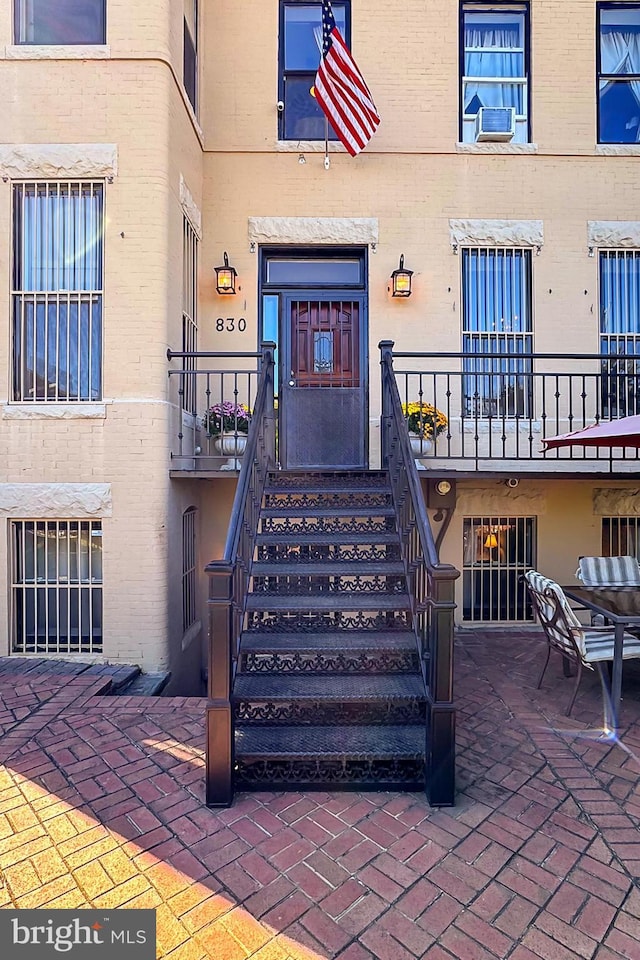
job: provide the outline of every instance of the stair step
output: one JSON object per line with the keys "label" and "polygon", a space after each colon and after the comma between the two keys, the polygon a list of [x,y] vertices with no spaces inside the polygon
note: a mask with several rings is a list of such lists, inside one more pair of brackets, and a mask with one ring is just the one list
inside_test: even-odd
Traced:
{"label": "stair step", "polygon": [[363,701],[379,698],[398,697],[423,698],[425,694],[422,676],[397,677],[393,675],[384,675],[363,678],[337,677],[332,675],[301,677],[256,677],[242,674],[236,676],[236,682],[234,686],[234,698],[239,699],[255,698],[262,699],[289,699],[293,698],[312,699],[324,698]]}
{"label": "stair step", "polygon": [[314,674],[365,674],[414,673],[420,668],[415,636],[410,631],[380,632],[372,640],[372,630],[367,637],[360,637],[357,642],[343,632],[326,635],[300,634],[280,635],[248,632],[242,635],[240,646],[240,669],[244,672],[264,675],[268,673],[288,675],[295,673]]}
{"label": "stair step", "polygon": [[310,562],[260,561],[253,563],[251,572],[253,576],[281,577],[286,576],[298,577],[303,576],[359,577],[384,576],[390,576],[394,577],[403,576],[405,572],[404,565],[401,561],[347,561],[341,562],[337,558],[329,562],[319,560]]}
{"label": "stair step", "polygon": [[356,506],[349,505],[329,507],[325,506],[319,507],[315,505],[297,505],[285,506],[262,507],[261,517],[269,519],[285,519],[343,518],[347,519],[360,518],[370,519],[395,516],[394,507],[384,504],[364,504]]}
{"label": "stair step", "polygon": [[281,725],[271,726],[266,725],[253,727],[239,726],[236,732],[236,755],[244,760],[254,757],[286,758],[290,757],[305,758],[340,759],[347,757],[353,759],[364,757],[382,759],[402,757],[424,760],[425,748],[425,733],[420,727],[399,725],[386,727],[382,730],[378,725],[347,726],[319,726],[289,727]]}
{"label": "stair step", "polygon": [[265,494],[264,509],[284,511],[288,514],[299,511],[309,514],[319,510],[335,509],[343,513],[347,511],[356,511],[369,512],[390,506],[391,497],[388,492],[333,493],[309,491],[305,492],[270,494]]}
{"label": "stair step", "polygon": [[84,670],[84,677],[88,675],[107,678],[110,680],[110,685],[105,691],[105,695],[110,696],[119,695],[124,687],[133,682],[140,674],[141,670],[139,666],[127,664],[115,665],[117,664],[102,663],[104,664],[93,664]]}
{"label": "stair step", "polygon": [[407,608],[395,611],[381,610],[377,604],[374,609],[343,612],[336,610],[333,604],[322,606],[314,610],[305,609],[294,612],[290,610],[274,611],[263,609],[249,611],[247,627],[247,632],[258,632],[276,635],[299,633],[306,633],[310,636],[321,636],[328,631],[341,633],[343,637],[348,638],[354,630],[367,632],[376,631],[405,631],[411,628],[411,611]]}
{"label": "stair step", "polygon": [[246,610],[251,611],[313,611],[317,610],[346,611],[350,612],[380,610],[388,611],[409,609],[410,605],[409,595],[404,592],[393,593],[369,592],[322,593],[286,594],[273,594],[266,590],[248,594]]}
{"label": "stair step", "polygon": [[121,696],[159,696],[169,681],[171,676],[171,672],[158,672],[140,673],[130,681],[131,682],[119,688],[114,695]]}
{"label": "stair step", "polygon": [[325,546],[344,545],[367,545],[371,544],[382,545],[388,544],[396,546],[399,542],[398,533],[394,531],[381,530],[368,532],[340,531],[338,540],[336,531],[301,532],[294,535],[288,532],[260,531],[257,535],[256,541],[257,545],[290,545],[294,551],[298,546],[315,545]]}
{"label": "stair step", "polygon": [[276,789],[280,790],[319,789],[342,787],[379,790],[386,789],[421,790],[425,782],[425,729],[421,726],[398,725],[383,727],[377,725],[345,726],[318,726],[294,727],[283,725],[266,725],[259,727],[240,727],[236,729],[235,752],[236,768],[235,781],[245,789]]}
{"label": "stair step", "polygon": [[422,676],[417,674],[358,675],[316,674],[292,674],[287,675],[255,674],[236,675],[233,697],[235,722],[252,724],[349,725],[425,724],[426,696]]}
{"label": "stair step", "polygon": [[256,630],[244,632],[241,637],[240,650],[256,652],[269,651],[292,651],[304,649],[313,650],[341,650],[347,652],[354,650],[393,650],[416,649],[416,641],[413,632],[409,630],[379,631],[337,631],[318,634],[297,632],[279,634]]}
{"label": "stair step", "polygon": [[283,473],[269,474],[264,493],[287,493],[308,492],[331,493],[390,492],[390,487],[388,477],[385,471],[347,472],[330,472]]}

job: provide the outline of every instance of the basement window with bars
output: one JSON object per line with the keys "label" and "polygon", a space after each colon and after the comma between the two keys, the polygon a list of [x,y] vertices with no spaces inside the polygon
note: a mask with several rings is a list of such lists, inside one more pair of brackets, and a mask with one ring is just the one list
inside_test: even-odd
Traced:
{"label": "basement window with bars", "polygon": [[191,506],[183,513],[182,534],[182,549],[183,553],[182,576],[183,620],[183,634],[197,621],[197,589],[196,570],[197,562],[196,539],[196,529],[197,507]]}
{"label": "basement window with bars", "polygon": [[[184,216],[183,221],[183,281],[182,304],[182,352],[196,352],[198,348],[197,287],[198,279],[198,237],[189,219]],[[196,393],[196,378],[197,361],[195,357],[185,357],[183,370],[187,371],[182,379],[183,401],[183,409],[195,415],[197,406]]]}
{"label": "basement window with bars", "polygon": [[466,517],[463,526],[463,621],[471,622],[530,621],[534,619],[523,579],[523,573],[535,567],[535,547],[536,521],[534,517]]}
{"label": "basement window with bars", "polygon": [[103,214],[103,184],[91,182],[26,182],[13,185],[13,229],[12,324],[13,346],[12,395],[14,402],[96,401],[102,398]]}
{"label": "basement window with bars", "polygon": [[103,595],[102,552],[102,527],[100,521],[48,520],[11,521],[11,548],[12,654],[93,654],[102,652],[103,637],[102,624]]}
{"label": "basement window with bars", "polygon": [[640,517],[604,517],[602,521],[602,556],[608,557],[633,556],[640,561]]}
{"label": "basement window with bars", "polygon": [[612,358],[602,363],[602,415],[607,418],[615,418],[640,413],[640,250],[602,250],[600,254],[600,352]]}

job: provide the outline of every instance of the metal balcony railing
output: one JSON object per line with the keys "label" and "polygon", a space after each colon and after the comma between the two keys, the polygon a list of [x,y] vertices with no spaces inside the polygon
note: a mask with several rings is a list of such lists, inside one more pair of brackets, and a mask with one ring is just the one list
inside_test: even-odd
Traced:
{"label": "metal balcony railing", "polygon": [[[265,350],[257,352],[182,352],[167,350],[168,360],[177,364],[169,370],[169,395],[174,417],[173,434],[171,440],[171,470],[200,471],[239,470],[248,427],[242,410],[249,412],[249,421],[253,415],[261,368],[264,362]],[[218,418],[224,412],[224,432],[228,442],[223,447],[213,417],[207,413],[218,409]]]}
{"label": "metal balcony railing", "polygon": [[[389,354],[402,405],[414,402],[431,404],[445,415],[447,424],[431,445],[423,443],[417,456],[427,468],[468,470],[522,470],[552,472],[631,472],[638,469],[639,451],[630,449],[571,447],[544,452],[543,438],[578,430],[587,425],[640,412],[640,356],[628,354],[554,354],[532,353],[519,342],[510,352],[484,352],[487,344],[478,343],[478,350],[457,353],[435,352],[395,352],[389,346]],[[171,458],[171,470],[215,472],[240,468],[239,451],[223,452],[206,414],[215,404],[243,406],[253,412],[263,353],[168,352],[170,395],[174,418]],[[244,443],[246,424],[237,419],[226,431]]]}
{"label": "metal balcony railing", "polygon": [[402,403],[431,404],[445,415],[447,424],[432,444],[423,444],[419,457],[427,466],[489,469],[528,462],[530,469],[538,465],[541,470],[619,470],[622,461],[632,461],[636,470],[640,452],[631,449],[571,447],[544,452],[543,438],[571,432],[603,420],[611,420],[640,412],[640,357],[606,354],[555,354],[520,352],[483,352],[481,348],[476,352],[446,353],[393,352],[393,369]]}

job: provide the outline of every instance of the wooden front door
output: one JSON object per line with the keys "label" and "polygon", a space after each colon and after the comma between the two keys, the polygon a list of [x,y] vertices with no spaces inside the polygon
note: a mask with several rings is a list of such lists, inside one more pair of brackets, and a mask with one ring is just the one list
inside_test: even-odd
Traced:
{"label": "wooden front door", "polygon": [[283,336],[280,384],[280,458],[285,469],[305,468],[362,468],[366,466],[367,429],[368,416],[365,369],[365,302],[363,296],[350,296],[341,299],[339,293],[325,296],[292,294],[284,297]]}

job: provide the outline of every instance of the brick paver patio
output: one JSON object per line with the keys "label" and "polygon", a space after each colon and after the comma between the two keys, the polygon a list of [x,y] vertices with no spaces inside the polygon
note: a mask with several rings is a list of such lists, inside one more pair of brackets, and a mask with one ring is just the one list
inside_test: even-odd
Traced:
{"label": "brick paver patio", "polygon": [[454,809],[431,810],[421,794],[359,793],[239,794],[232,809],[214,813],[203,806],[203,701],[199,699],[105,697],[102,671],[57,667],[21,673],[10,659],[0,665],[0,907],[156,907],[158,922],[158,956],[176,960],[330,960],[453,960],[640,959],[640,762],[640,670],[626,664],[621,745],[595,738],[604,721],[599,678],[585,676],[571,721],[563,716],[571,682],[562,676],[559,658],[552,659],[542,691],[533,689],[544,649],[536,631],[462,632],[457,647],[459,798]]}

